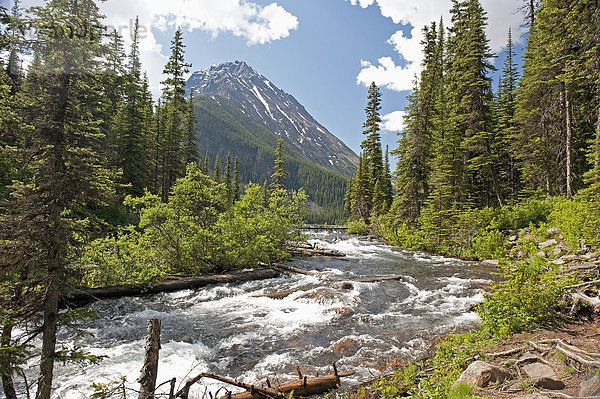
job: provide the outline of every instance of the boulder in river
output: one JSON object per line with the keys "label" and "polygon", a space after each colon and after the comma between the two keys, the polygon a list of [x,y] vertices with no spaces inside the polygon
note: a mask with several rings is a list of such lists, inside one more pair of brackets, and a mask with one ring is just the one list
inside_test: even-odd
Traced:
{"label": "boulder in river", "polygon": [[468,367],[456,381],[453,386],[463,383],[472,387],[478,388],[487,386],[491,383],[497,383],[502,382],[510,377],[510,373],[505,369],[483,361],[475,361],[468,366]]}

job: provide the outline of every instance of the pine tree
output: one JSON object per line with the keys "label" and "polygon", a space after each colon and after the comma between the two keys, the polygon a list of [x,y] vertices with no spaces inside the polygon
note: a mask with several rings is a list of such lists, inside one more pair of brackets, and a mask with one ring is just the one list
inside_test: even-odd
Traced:
{"label": "pine tree", "polygon": [[187,111],[185,115],[184,128],[185,132],[184,143],[184,154],[185,164],[198,163],[200,158],[197,141],[197,123],[195,113],[193,91],[190,91]]}
{"label": "pine tree", "polygon": [[285,189],[285,180],[289,173],[286,165],[284,159],[285,151],[285,147],[283,139],[279,138],[277,144],[275,151],[275,159],[274,163],[273,172],[271,176],[271,187],[274,189]]}
{"label": "pine tree", "polygon": [[[37,76],[43,90],[28,98],[38,106],[33,118],[35,151],[31,163],[34,176],[30,183],[22,185],[18,197],[22,198],[21,210],[23,218],[35,220],[35,227],[26,231],[31,242],[36,242],[42,253],[36,271],[46,276],[39,280],[43,287],[43,327],[37,399],[49,399],[51,395],[54,362],[56,358],[56,337],[58,325],[58,305],[61,297],[66,291],[66,283],[72,275],[67,257],[70,245],[76,244],[75,234],[84,235],[88,207],[101,204],[111,192],[109,174],[105,168],[106,163],[95,150],[102,147],[103,136],[98,129],[100,122],[96,116],[96,110],[100,108],[102,89],[97,78],[102,65],[100,59],[104,53],[101,31],[102,21],[96,4],[90,0],[51,0],[43,7],[32,8],[35,17],[33,23],[41,56],[44,73]],[[47,30],[50,19],[58,26],[69,26],[74,35],[69,35],[67,31]]]}
{"label": "pine tree", "polygon": [[517,199],[517,195],[520,191],[521,187],[520,183],[521,179],[520,172],[514,154],[519,150],[514,148],[514,139],[518,128],[516,120],[517,84],[519,79],[517,66],[514,60],[515,56],[511,28],[508,33],[506,56],[499,85],[495,111],[495,135],[492,145],[492,152],[499,182],[498,186],[499,190],[500,204],[502,205],[505,198],[513,201]]}
{"label": "pine tree", "polygon": [[232,183],[233,200],[234,202],[239,200],[241,195],[240,184],[239,159],[237,155],[234,160],[233,182]]}
{"label": "pine tree", "polygon": [[213,170],[213,180],[218,183],[222,183],[221,165],[220,158],[218,154],[215,159],[215,162]]}
{"label": "pine tree", "polygon": [[229,203],[233,203],[234,199],[233,191],[232,172],[231,154],[232,153],[228,152],[226,159],[224,179],[226,190],[226,196]]}
{"label": "pine tree", "polygon": [[168,77],[161,83],[164,85],[163,96],[164,103],[163,108],[164,129],[162,155],[163,153],[162,178],[162,197],[165,202],[169,193],[177,178],[182,176],[185,172],[185,162],[183,144],[186,134],[183,122],[184,117],[187,113],[188,106],[185,97],[185,76],[189,71],[190,64],[185,64],[183,37],[181,28],[178,28],[171,43],[171,49],[172,53],[165,67],[163,73]]}
{"label": "pine tree", "polygon": [[444,36],[443,22],[440,21],[439,30],[435,23],[423,29],[424,37],[423,46],[424,58],[420,80],[415,83],[415,87],[409,98],[409,104],[406,110],[406,127],[404,132],[399,133],[398,147],[393,153],[399,157],[396,172],[398,180],[399,191],[394,203],[394,214],[403,220],[412,221],[416,220],[419,216],[429,195],[430,183],[430,177],[432,166],[432,144],[441,93],[443,89],[443,70],[445,41]]}
{"label": "pine tree", "polygon": [[462,170],[458,171],[456,191],[461,203],[467,206],[489,206],[498,203],[498,181],[494,168],[491,150],[492,140],[491,134],[492,106],[493,101],[491,89],[491,81],[487,73],[494,68],[488,61],[492,56],[485,33],[486,19],[485,13],[478,0],[469,0],[463,1],[453,0],[452,17],[448,47],[447,93],[446,98],[450,106],[448,117],[451,119],[451,130],[447,134],[459,136],[461,141],[464,163]]}

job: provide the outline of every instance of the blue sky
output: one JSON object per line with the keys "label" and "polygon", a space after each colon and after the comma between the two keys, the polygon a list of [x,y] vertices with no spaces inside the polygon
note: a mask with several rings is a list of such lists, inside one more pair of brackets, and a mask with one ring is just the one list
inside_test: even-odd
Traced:
{"label": "blue sky", "polygon": [[[384,124],[383,143],[395,147],[396,133],[402,126],[402,111],[406,105],[405,98],[419,69],[421,53],[420,36],[422,26],[442,17],[448,22],[449,0],[150,0],[109,0],[101,5],[108,25],[119,30],[127,41],[135,15],[139,15],[145,34],[141,44],[144,67],[148,73],[155,96],[160,92],[161,73],[169,53],[169,44],[177,25],[183,27],[187,61],[193,64],[191,72],[227,61],[243,60],[278,86],[298,99],[315,118],[356,152],[360,150],[368,84],[373,80],[382,87]],[[516,41],[522,40],[526,30],[521,25],[524,17],[516,10],[523,4],[523,0],[481,0],[489,15],[488,35],[494,52],[500,53],[505,43],[508,27],[512,27]],[[40,0],[23,0],[24,5],[40,4]],[[11,4],[11,0],[0,0],[1,4]],[[496,62],[501,68],[501,56]]]}

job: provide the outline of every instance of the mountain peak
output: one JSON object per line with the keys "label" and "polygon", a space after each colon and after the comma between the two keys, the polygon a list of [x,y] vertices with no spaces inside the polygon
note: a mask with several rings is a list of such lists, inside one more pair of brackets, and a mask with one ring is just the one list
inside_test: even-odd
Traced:
{"label": "mountain peak", "polygon": [[193,91],[195,95],[224,97],[240,108],[254,120],[263,124],[287,142],[297,148],[306,156],[326,167],[346,175],[353,173],[358,158],[348,147],[315,120],[295,98],[279,88],[243,61],[235,61],[216,65],[204,70],[195,72],[187,82],[187,88]]}

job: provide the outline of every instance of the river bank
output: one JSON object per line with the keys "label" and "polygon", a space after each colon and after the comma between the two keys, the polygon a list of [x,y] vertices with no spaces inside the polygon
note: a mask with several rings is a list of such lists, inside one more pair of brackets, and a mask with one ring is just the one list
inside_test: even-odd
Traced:
{"label": "river bank", "polygon": [[576,246],[570,245],[560,228],[523,228],[508,237],[503,256],[496,261],[488,260],[484,264],[497,266],[506,282],[492,287],[492,291],[476,309],[483,323],[480,327],[463,334],[451,334],[439,342],[429,358],[423,362],[412,363],[399,369],[395,373],[355,392],[352,397],[387,397],[408,396],[418,398],[470,398],[474,397],[497,398],[550,398],[595,397],[600,394],[600,384],[594,376],[600,363],[595,350],[600,336],[598,326],[598,276],[600,272],[600,260],[595,247],[589,247],[580,239]]}

